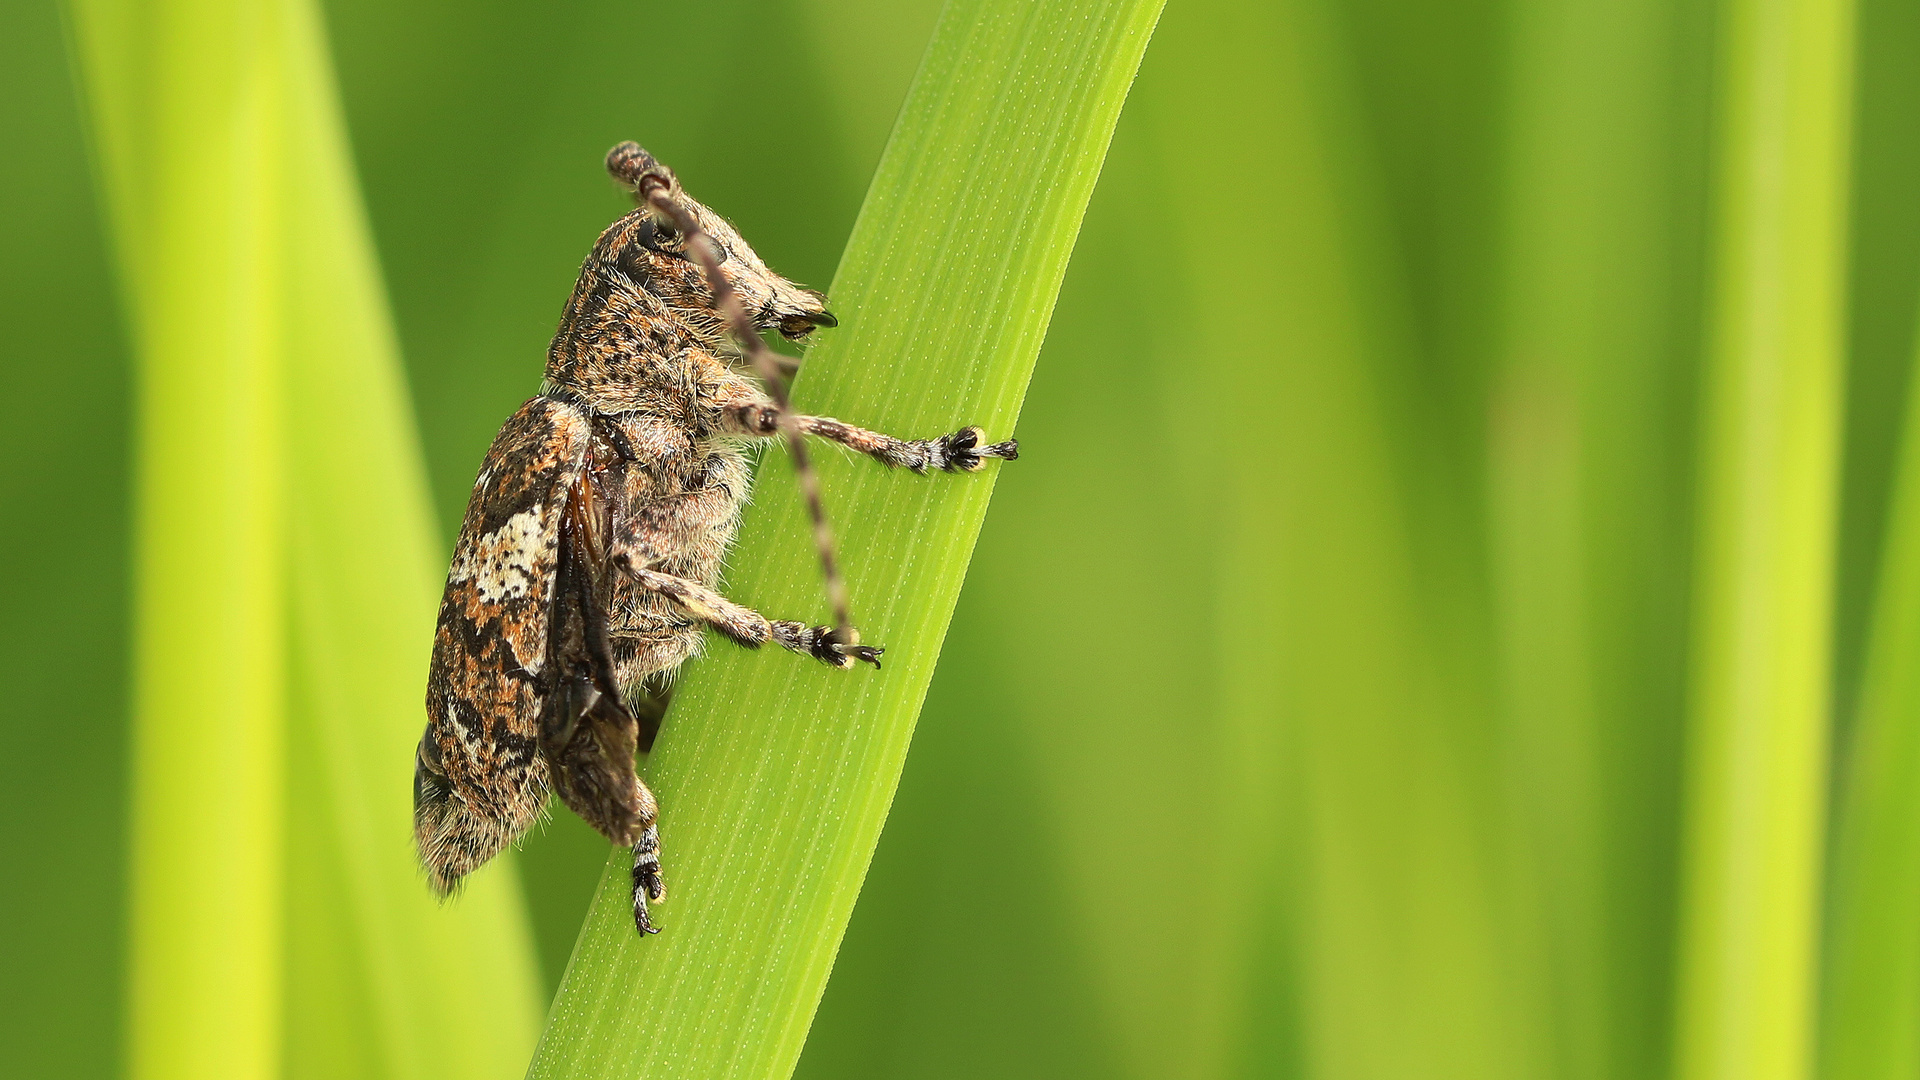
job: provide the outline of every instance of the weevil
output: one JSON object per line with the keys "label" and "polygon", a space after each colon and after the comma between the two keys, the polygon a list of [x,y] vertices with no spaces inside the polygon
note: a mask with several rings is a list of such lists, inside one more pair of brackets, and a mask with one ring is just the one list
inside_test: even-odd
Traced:
{"label": "weevil", "polygon": [[[632,915],[641,934],[657,933],[648,907],[665,899],[656,801],[634,768],[644,725],[679,665],[700,651],[706,629],[749,649],[772,643],[840,669],[881,662],[883,647],[863,644],[853,628],[805,438],[824,438],[915,473],[975,471],[992,459],[1016,459],[1016,441],[988,443],[978,426],[929,439],[897,438],[791,409],[783,380],[800,362],[771,352],[762,331],[799,343],[819,328],[838,325],[823,296],[772,272],[729,223],[684,192],[673,172],[631,141],[607,154],[606,169],[634,195],[635,207],[603,231],[585,261],[548,352],[542,389],[507,420],[484,457],[456,542],[438,617],[426,693],[427,728],[417,750],[414,789],[416,843],[432,889],[441,896],[528,830],[553,794],[613,843],[633,850]],[[812,518],[834,621],[830,626],[766,617],[721,595],[718,576],[749,496],[751,442],[784,436]]]}

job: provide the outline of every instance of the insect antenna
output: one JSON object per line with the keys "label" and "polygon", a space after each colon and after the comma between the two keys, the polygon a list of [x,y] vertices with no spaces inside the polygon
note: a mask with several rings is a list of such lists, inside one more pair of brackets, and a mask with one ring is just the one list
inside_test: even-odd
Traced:
{"label": "insect antenna", "polygon": [[703,270],[716,301],[734,336],[738,338],[778,410],[778,420],[805,500],[833,614],[837,641],[855,645],[859,639],[852,626],[846,585],[838,569],[833,534],[824,511],[819,480],[794,413],[780,358],[766,344],[722,271],[718,255],[693,213],[672,195],[670,180],[651,170],[641,175],[635,189],[648,205],[672,221]]}

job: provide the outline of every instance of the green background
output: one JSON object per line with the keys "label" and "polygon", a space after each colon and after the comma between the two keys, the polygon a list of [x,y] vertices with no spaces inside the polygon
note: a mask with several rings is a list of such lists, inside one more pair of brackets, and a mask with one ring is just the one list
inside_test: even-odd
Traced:
{"label": "green background", "polygon": [[[801,1063],[800,1076],[1655,1076],[1673,1059],[1692,625],[1723,10],[1705,1],[1173,0],[1114,138],[1019,426],[1024,457],[1002,476],[883,839]],[[334,0],[325,7],[355,154],[401,336],[445,541],[449,542],[481,452],[502,418],[536,388],[544,348],[583,251],[623,203],[596,164],[613,141],[638,137],[789,277],[827,283],[939,8],[927,1],[512,5]],[[0,2],[0,376],[1,650],[8,672],[1,710],[0,1042],[15,1076],[116,1074],[125,940],[130,362],[58,6]],[[1901,440],[1920,281],[1920,15],[1896,0],[1862,0],[1857,15],[1842,460],[1832,627],[1833,774],[1844,787]],[[518,857],[549,989],[557,983],[606,854],[601,840],[563,812]]]}

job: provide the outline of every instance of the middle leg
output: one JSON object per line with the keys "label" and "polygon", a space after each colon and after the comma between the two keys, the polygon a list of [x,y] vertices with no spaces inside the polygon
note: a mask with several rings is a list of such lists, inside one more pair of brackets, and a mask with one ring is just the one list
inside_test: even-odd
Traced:
{"label": "middle leg", "polygon": [[730,601],[711,588],[694,581],[653,570],[636,562],[628,551],[616,548],[613,559],[642,587],[664,597],[736,643],[754,649],[771,641],[795,652],[806,654],[838,668],[849,668],[856,660],[879,667],[884,647],[860,645],[857,640],[843,640],[836,630],[827,626],[810,627],[798,621],[770,620],[754,610]]}

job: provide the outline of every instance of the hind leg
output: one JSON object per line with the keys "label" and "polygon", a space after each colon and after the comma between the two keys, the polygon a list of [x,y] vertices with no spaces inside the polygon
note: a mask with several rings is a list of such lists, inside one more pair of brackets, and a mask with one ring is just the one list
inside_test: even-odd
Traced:
{"label": "hind leg", "polygon": [[[666,895],[659,857],[659,842],[657,826],[650,823],[643,831],[640,840],[633,846],[632,889],[632,908],[635,925],[641,934],[659,933],[650,920],[649,903],[658,904],[663,902]],[[651,793],[646,793],[647,802],[651,803]]]}
{"label": "hind leg", "polygon": [[648,569],[636,562],[625,549],[616,548],[613,557],[639,586],[668,599],[690,615],[740,645],[755,649],[770,641],[794,652],[806,654],[838,668],[850,668],[856,660],[879,667],[884,647],[863,645],[842,639],[832,626],[810,627],[799,621],[771,620],[757,612],[728,600],[712,589],[697,582]]}
{"label": "hind leg", "polygon": [[[613,655],[628,707],[637,722],[638,749],[649,750],[673,689],[660,673],[670,674],[698,645],[699,626],[690,623],[679,627],[661,620],[642,620],[644,626],[624,625],[612,630]],[[666,893],[661,865],[657,802],[652,792],[636,773],[632,779],[636,788],[637,832],[633,834],[632,909],[636,928],[643,934],[658,933],[649,915],[649,903],[663,903]]]}

